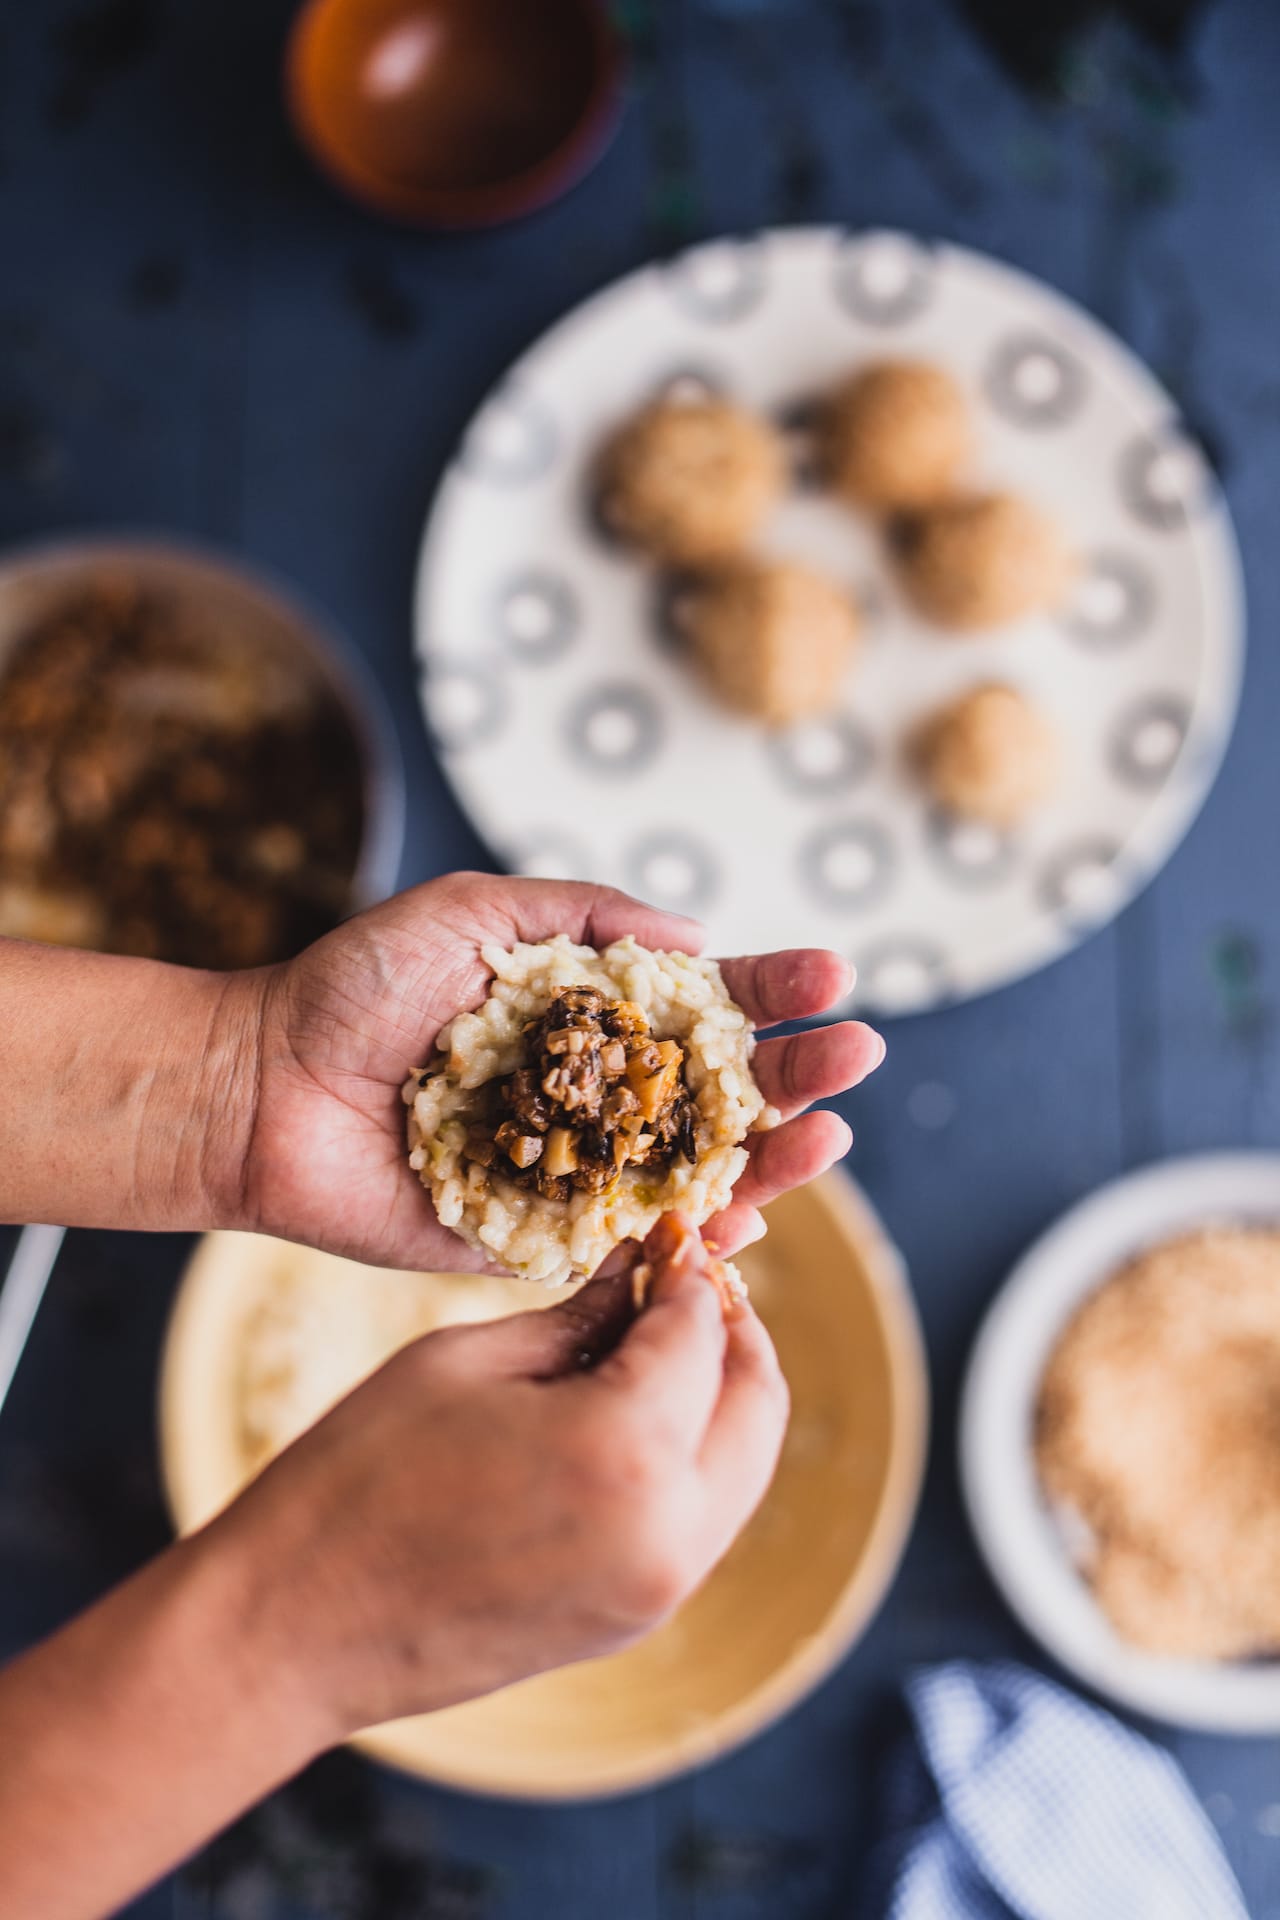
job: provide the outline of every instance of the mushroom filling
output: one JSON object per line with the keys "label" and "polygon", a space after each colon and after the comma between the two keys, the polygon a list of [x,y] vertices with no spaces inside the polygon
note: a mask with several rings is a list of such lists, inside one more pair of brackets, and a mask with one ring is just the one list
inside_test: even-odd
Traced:
{"label": "mushroom filling", "polygon": [[626,1167],[666,1170],[679,1155],[692,1163],[697,1155],[697,1111],[684,1079],[684,1052],[674,1040],[655,1041],[643,1011],[632,1002],[610,1000],[596,988],[578,987],[560,992],[542,1015],[526,1024],[524,1065],[486,1088],[487,1110],[470,1126],[464,1156],[516,1185],[563,1202],[575,1191],[598,1193],[609,1187]]}

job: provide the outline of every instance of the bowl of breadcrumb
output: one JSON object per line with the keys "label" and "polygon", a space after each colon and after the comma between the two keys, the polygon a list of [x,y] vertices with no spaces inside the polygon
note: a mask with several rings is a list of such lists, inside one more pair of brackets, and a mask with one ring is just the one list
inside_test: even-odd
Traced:
{"label": "bowl of breadcrumb", "polygon": [[1246,1153],[1165,1162],[1102,1189],[1069,1212],[1024,1257],[992,1305],[971,1359],[962,1410],[959,1456],[965,1495],[980,1547],[1010,1606],[1046,1650],[1084,1682],[1129,1708],[1174,1724],[1219,1732],[1273,1734],[1280,1730],[1280,1157]]}
{"label": "bowl of breadcrumb", "polygon": [[383,897],[394,887],[403,835],[405,784],[394,729],[376,684],[322,617],[273,580],[213,551],[167,538],[94,537],[14,550],[0,559],[0,934],[223,970],[268,964],[291,956],[356,908]]}

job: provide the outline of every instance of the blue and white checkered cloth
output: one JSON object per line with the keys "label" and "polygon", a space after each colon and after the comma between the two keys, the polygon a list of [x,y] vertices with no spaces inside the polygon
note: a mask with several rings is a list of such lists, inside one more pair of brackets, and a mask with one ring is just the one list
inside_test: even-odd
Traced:
{"label": "blue and white checkered cloth", "polygon": [[1019,1666],[954,1662],[921,1671],[907,1684],[906,1703],[914,1735],[888,1779],[887,1830],[873,1911],[890,1920],[1248,1920],[1247,1909],[1215,1834],[1175,1760],[1110,1715]]}

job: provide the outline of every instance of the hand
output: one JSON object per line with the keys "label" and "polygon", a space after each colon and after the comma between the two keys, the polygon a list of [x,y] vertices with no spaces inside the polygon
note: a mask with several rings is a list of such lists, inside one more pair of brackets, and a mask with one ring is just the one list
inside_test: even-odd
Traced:
{"label": "hand", "polygon": [[768,1335],[748,1305],[723,1315],[704,1244],[679,1215],[668,1215],[654,1227],[644,1248],[654,1273],[646,1307],[634,1315],[630,1272],[595,1280],[568,1302],[505,1320],[435,1332],[402,1351],[276,1461],[194,1545],[244,1568],[263,1670],[331,1716],[322,1736],[335,1740],[378,1720],[443,1707],[549,1668],[615,1651],[658,1624],[703,1580],[758,1504],[772,1476],[786,1423],[788,1396]]}
{"label": "hand", "polygon": [[[704,936],[696,923],[648,908],[613,890],[585,885],[458,874],[413,889],[348,922],[282,968],[244,980],[261,997],[249,1014],[262,1027],[252,1109],[238,1182],[238,1224],[377,1264],[415,1269],[464,1270],[482,1265],[482,1256],[437,1222],[427,1193],[408,1171],[401,1086],[408,1069],[429,1059],[439,1030],[458,1013],[479,1006],[490,985],[481,947],[540,941],[558,933],[599,948],[629,932],[648,947],[698,952]],[[849,1150],[850,1129],[831,1112],[803,1113],[808,1104],[854,1086],[881,1062],[884,1044],[868,1026],[847,1022],[798,1036],[764,1040],[755,1057],[756,1077],[766,1100],[781,1111],[785,1125],[749,1140],[751,1159],[727,1211],[703,1230],[727,1254],[763,1232],[758,1209],[781,1191],[810,1180]],[[851,971],[838,954],[800,950],[722,963],[728,990],[759,1027],[820,1013],[848,992]]]}
{"label": "hand", "polygon": [[664,1619],[708,1573],[759,1501],[772,1475],[785,1425],[788,1399],[767,1334],[747,1307],[724,1319],[700,1238],[674,1214],[657,1223],[646,1245],[654,1274],[645,1310],[633,1313],[628,1273],[594,1281],[567,1303],[486,1325],[443,1330],[405,1349],[274,1462],[230,1507],[0,1674],[0,1911],[52,1920],[84,1920],[121,1907],[130,1896],[310,1759],[364,1725],[457,1702],[546,1669],[619,1649]]}

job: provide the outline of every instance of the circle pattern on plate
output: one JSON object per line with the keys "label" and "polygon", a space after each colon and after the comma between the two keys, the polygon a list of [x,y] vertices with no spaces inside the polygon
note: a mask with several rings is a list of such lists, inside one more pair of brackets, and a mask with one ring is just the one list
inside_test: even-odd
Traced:
{"label": "circle pattern on plate", "polygon": [[719,884],[714,854],[691,834],[671,830],[650,835],[630,850],[625,863],[627,887],[655,905],[674,911],[695,915],[704,911],[712,902]]}
{"label": "circle pattern on plate", "polygon": [[930,818],[930,838],[935,856],[949,876],[959,885],[969,887],[996,886],[1007,877],[1017,856],[1015,842],[985,821],[959,818],[938,810]]}
{"label": "circle pattern on plate", "polygon": [[1035,428],[1061,426],[1072,418],[1083,403],[1088,385],[1082,367],[1073,355],[1047,335],[1024,332],[1002,343],[991,360],[985,383],[987,397],[995,409],[1017,425]]}
{"label": "circle pattern on plate", "polygon": [[766,743],[778,775],[797,793],[817,795],[847,794],[869,773],[875,757],[875,746],[866,730],[848,714],[815,717],[768,736]]}
{"label": "circle pattern on plate", "polygon": [[442,750],[456,752],[476,746],[493,737],[501,728],[506,710],[501,680],[496,673],[468,663],[435,660],[429,667],[429,687],[426,693],[433,736]]}
{"label": "circle pattern on plate", "polygon": [[572,643],[579,619],[576,598],[565,580],[544,570],[533,567],[510,578],[501,589],[498,606],[499,632],[504,645],[517,659],[536,664],[556,659]]}
{"label": "circle pattern on plate", "polygon": [[1042,896],[1052,911],[1069,926],[1084,928],[1102,923],[1113,909],[1118,890],[1116,867],[1118,848],[1114,842],[1101,835],[1064,847],[1047,865],[1041,879]]}
{"label": "circle pattern on plate", "polygon": [[1112,765],[1122,779],[1137,788],[1149,789],[1159,787],[1172,771],[1186,742],[1191,717],[1184,701],[1177,697],[1155,696],[1140,701],[1120,716],[1112,740]]}
{"label": "circle pattern on plate", "polygon": [[581,843],[555,829],[541,831],[535,828],[524,838],[506,850],[506,864],[515,872],[532,877],[567,880],[592,880],[589,850]]}
{"label": "circle pattern on plate", "polygon": [[838,245],[833,282],[837,299],[851,317],[874,328],[899,327],[917,316],[930,302],[934,289],[934,263],[929,250],[913,238],[900,233],[880,232],[845,240]]}
{"label": "circle pattern on plate", "polygon": [[1119,472],[1122,493],[1133,514],[1147,526],[1163,531],[1182,531],[1189,522],[1210,509],[1217,489],[1202,450],[1187,433],[1165,424],[1154,432],[1139,436],[1122,451]]}
{"label": "circle pattern on plate", "polygon": [[554,462],[557,449],[557,435],[549,413],[516,386],[498,392],[471,424],[459,457],[461,465],[477,478],[493,484],[520,485],[543,475]]}
{"label": "circle pattern on plate", "polygon": [[1101,551],[1084,557],[1061,620],[1065,630],[1083,646],[1104,649],[1120,646],[1139,637],[1150,625],[1157,601],[1151,575],[1134,556],[1126,553]]}
{"label": "circle pattern on plate", "polygon": [[[529,351],[477,414],[432,509],[419,572],[416,615],[425,707],[452,781],[479,830],[512,864],[616,883],[707,920],[712,951],[815,943],[847,951],[860,967],[857,1004],[886,1013],[922,1009],[987,990],[1047,962],[1113,915],[1168,856],[1201,804],[1231,730],[1242,660],[1242,616],[1235,542],[1211,466],[1155,381],[1109,334],[1050,290],[980,255],[894,233],[809,229],[717,242],[628,277],[566,317]],[[815,403],[838,378],[888,352],[933,360],[961,382],[974,410],[983,480],[1024,492],[1059,521],[1079,559],[1075,585],[1058,614],[957,644],[914,616],[869,525],[812,491],[796,491],[765,538],[855,590],[863,609],[864,647],[833,712],[771,733],[720,708],[694,673],[664,611],[679,592],[601,536],[584,507],[599,441],[619,419],[680,379],[741,399],[802,441]],[[940,817],[908,771],[903,743],[930,713],[978,680],[1010,680],[1046,713],[1061,735],[1065,774],[1057,793],[1013,834]]]}
{"label": "circle pattern on plate", "polygon": [[658,703],[643,686],[613,683],[598,686],[575,704],[568,719],[567,737],[570,748],[584,766],[601,776],[612,777],[637,773],[657,754],[661,737],[661,721]]}
{"label": "circle pattern on plate", "polygon": [[801,845],[799,856],[801,869],[813,893],[826,904],[838,910],[865,907],[881,897],[892,881],[894,860],[892,843],[884,829],[870,820],[838,821],[821,828]]}
{"label": "circle pattern on plate", "polygon": [[728,240],[711,243],[678,256],[668,269],[672,293],[678,305],[694,319],[720,324],[741,320],[758,305],[765,292],[765,272],[759,242],[748,240]]}
{"label": "circle pattern on plate", "polygon": [[889,939],[854,956],[859,981],[875,1006],[890,1014],[912,1012],[936,1005],[949,998],[946,953],[939,944],[926,936],[905,935]]}

